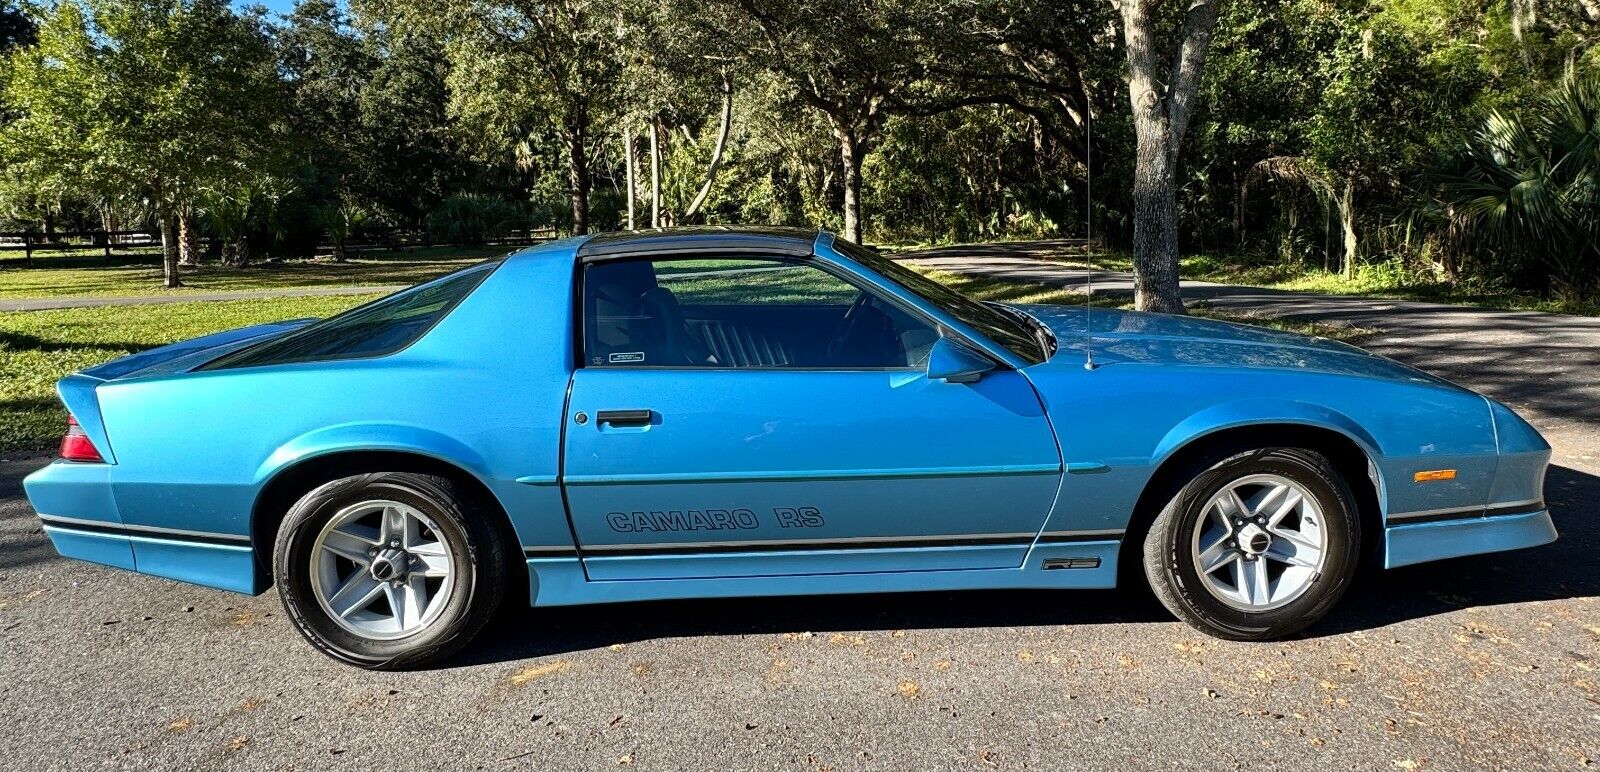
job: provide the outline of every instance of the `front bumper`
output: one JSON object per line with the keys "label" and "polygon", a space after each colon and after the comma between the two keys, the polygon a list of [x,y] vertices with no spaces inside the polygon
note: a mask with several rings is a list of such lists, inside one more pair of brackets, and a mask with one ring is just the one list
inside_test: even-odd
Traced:
{"label": "front bumper", "polygon": [[1542,510],[1518,514],[1496,515],[1408,524],[1402,521],[1386,528],[1385,567],[1392,568],[1448,558],[1535,547],[1556,541],[1558,535],[1548,511]]}

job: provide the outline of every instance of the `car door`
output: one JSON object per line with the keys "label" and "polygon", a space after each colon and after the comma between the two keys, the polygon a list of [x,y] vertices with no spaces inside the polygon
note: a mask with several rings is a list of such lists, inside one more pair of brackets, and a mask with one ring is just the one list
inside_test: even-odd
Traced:
{"label": "car door", "polygon": [[597,580],[756,576],[1017,567],[1048,513],[1060,482],[1061,462],[1052,431],[1031,385],[1013,369],[996,369],[972,384],[928,379],[924,362],[939,332],[912,309],[855,285],[809,261],[704,257],[696,260],[630,259],[588,263],[582,270],[583,358],[571,384],[562,482],[587,573]]}

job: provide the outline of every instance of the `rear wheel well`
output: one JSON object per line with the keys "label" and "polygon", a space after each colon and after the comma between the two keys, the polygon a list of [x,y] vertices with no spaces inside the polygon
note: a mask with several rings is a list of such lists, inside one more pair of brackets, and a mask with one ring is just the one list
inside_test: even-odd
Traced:
{"label": "rear wheel well", "polygon": [[1190,440],[1162,462],[1142,491],[1123,541],[1119,557],[1119,585],[1140,586],[1143,582],[1140,557],[1144,541],[1155,518],[1180,489],[1198,474],[1225,458],[1244,451],[1268,447],[1291,447],[1315,451],[1327,457],[1349,486],[1357,502],[1364,562],[1368,562],[1377,554],[1383,542],[1382,521],[1375,467],[1363,448],[1344,434],[1325,428],[1295,423],[1272,423],[1251,425],[1222,430]]}
{"label": "rear wheel well", "polygon": [[[258,589],[272,585],[272,549],[279,527],[291,507],[307,493],[321,484],[340,478],[371,472],[405,472],[431,475],[450,479],[475,499],[474,503],[493,515],[507,545],[520,545],[505,509],[485,484],[473,474],[451,463],[426,455],[401,451],[347,451],[310,458],[280,471],[270,479],[256,499],[251,518],[251,540],[254,547]],[[526,568],[519,552],[509,563]]]}

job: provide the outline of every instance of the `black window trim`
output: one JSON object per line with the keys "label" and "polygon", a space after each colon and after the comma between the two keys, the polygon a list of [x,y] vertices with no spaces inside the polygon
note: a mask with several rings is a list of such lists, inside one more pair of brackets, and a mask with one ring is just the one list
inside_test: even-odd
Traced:
{"label": "black window trim", "polygon": [[[505,257],[480,262],[367,302],[333,315],[313,322],[284,336],[271,338],[225,353],[194,368],[194,371],[240,370],[270,367],[344,361],[354,361],[383,358],[399,354],[420,342],[464,301],[478,290],[489,277],[505,262]],[[391,299],[399,294],[451,279],[471,271],[483,271],[471,288],[440,310],[435,319],[414,336],[399,345],[363,353],[300,358],[231,366],[230,361],[269,343],[290,340],[325,322],[330,322]]]}
{"label": "black window trim", "polygon": [[[743,367],[717,366],[625,364],[596,366],[587,364],[588,341],[584,284],[587,268],[595,264],[636,261],[671,262],[707,259],[731,259],[778,263],[799,267],[813,267],[844,282],[858,291],[886,301],[932,328],[941,337],[951,337],[971,345],[966,336],[942,323],[922,310],[873,286],[865,286],[849,272],[811,253],[803,254],[773,250],[740,250],[734,253],[706,252],[703,247],[699,251],[656,250],[584,256],[574,274],[575,300],[576,359],[575,368],[613,371],[773,372],[926,372],[926,366],[878,367],[803,367],[763,365]],[[993,361],[993,356],[977,345],[972,349]],[[1010,367],[1006,362],[996,362],[997,366]]]}

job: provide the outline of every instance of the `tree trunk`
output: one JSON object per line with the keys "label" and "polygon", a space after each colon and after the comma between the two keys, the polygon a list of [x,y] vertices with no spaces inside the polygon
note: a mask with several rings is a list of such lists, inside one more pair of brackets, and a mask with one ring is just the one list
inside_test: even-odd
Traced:
{"label": "tree trunk", "polygon": [[661,228],[661,165],[662,158],[659,143],[660,126],[658,120],[653,119],[650,126],[651,186],[651,228]]}
{"label": "tree trunk", "polygon": [[1346,280],[1354,279],[1355,272],[1358,243],[1354,226],[1353,195],[1353,180],[1347,179],[1344,191],[1339,204],[1341,225],[1343,236],[1343,275]]}
{"label": "tree trunk", "polygon": [[1183,35],[1168,72],[1162,72],[1162,58],[1157,49],[1157,12],[1163,4],[1157,0],[1114,0],[1122,19],[1128,69],[1128,84],[1136,137],[1134,240],[1135,306],[1140,310],[1184,314],[1179,284],[1175,174],[1178,154],[1189,121],[1191,104],[1197,94],[1200,76],[1221,0],[1190,0],[1186,7]]}
{"label": "tree trunk", "polygon": [[840,157],[843,173],[843,237],[847,240],[858,244],[862,243],[862,229],[860,198],[861,192],[861,179],[862,149],[858,138],[854,130],[845,128],[836,128],[836,134],[840,143]]}
{"label": "tree trunk", "polygon": [[709,196],[722,161],[731,128],[733,105],[733,94],[731,82],[724,70],[722,74],[723,102],[718,136],[708,166],[706,178],[701,188],[684,213],[684,219],[687,223],[696,215]]}
{"label": "tree trunk", "polygon": [[588,209],[589,179],[588,160],[585,146],[586,132],[581,120],[569,129],[567,140],[569,152],[569,181],[571,205],[572,228],[571,235],[583,235],[588,233]]}
{"label": "tree trunk", "polygon": [[[1148,18],[1137,20],[1124,10],[1129,67],[1129,91],[1136,136],[1136,160],[1134,174],[1134,239],[1135,308],[1139,310],[1181,314],[1184,310],[1179,287],[1174,168],[1174,154],[1170,141],[1170,128],[1165,101],[1157,91],[1162,88],[1154,76],[1156,66],[1152,25]],[[1140,6],[1137,0],[1130,0],[1124,8]]]}
{"label": "tree trunk", "polygon": [[194,222],[193,211],[189,206],[180,207],[177,217],[177,223],[179,243],[179,262],[181,266],[191,267],[198,266],[200,257],[199,235]]}
{"label": "tree trunk", "polygon": [[162,212],[158,215],[160,226],[163,254],[164,287],[169,288],[176,288],[182,286],[179,276],[179,241],[176,217],[168,212]]}
{"label": "tree trunk", "polygon": [[634,141],[631,125],[624,127],[625,160],[626,166],[626,228],[630,231],[635,230],[635,210],[636,206],[635,195],[636,191],[635,174],[635,162],[636,164]]}

